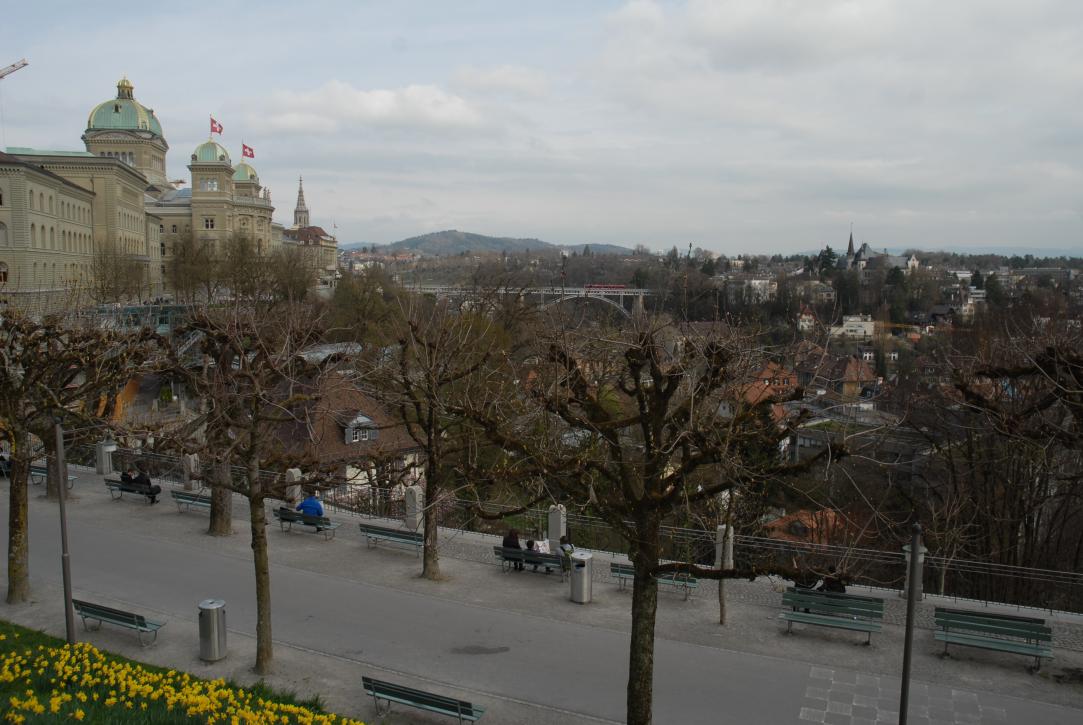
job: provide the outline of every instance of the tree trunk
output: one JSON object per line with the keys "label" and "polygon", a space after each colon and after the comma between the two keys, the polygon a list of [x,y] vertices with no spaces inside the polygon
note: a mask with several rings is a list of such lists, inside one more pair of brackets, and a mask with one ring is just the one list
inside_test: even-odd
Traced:
{"label": "tree trunk", "polygon": [[210,519],[208,533],[213,536],[232,536],[232,506],[233,500],[232,491],[229,486],[231,473],[228,462],[223,462],[214,465],[210,471],[211,501]]}
{"label": "tree trunk", "polygon": [[638,540],[634,545],[632,553],[635,575],[632,596],[632,617],[627,695],[627,725],[649,725],[652,721],[653,686],[653,662],[655,627],[657,607],[657,580],[650,574],[659,563],[659,550],[660,520],[657,511],[647,511],[639,514],[635,517]]}
{"label": "tree trunk", "polygon": [[438,525],[437,502],[436,497],[429,499],[428,495],[431,490],[431,481],[427,482],[423,522],[424,532],[423,568],[422,577],[432,580],[441,580],[441,573],[439,559]]}
{"label": "tree trunk", "polygon": [[430,456],[426,472],[423,525],[424,532],[423,566],[422,577],[432,580],[441,580],[441,574],[439,561],[438,534],[438,505],[441,492],[433,463],[434,458]]}
{"label": "tree trunk", "polygon": [[726,625],[726,613],[725,590],[725,579],[718,579],[718,595],[719,617],[719,625]]}
{"label": "tree trunk", "polygon": [[29,597],[28,535],[28,479],[31,449],[28,432],[16,430],[13,442],[11,468],[9,476],[10,487],[9,498],[8,577],[7,603],[11,604],[25,602]]}
{"label": "tree trunk", "polygon": [[250,464],[248,468],[249,504],[250,509],[251,543],[255,573],[257,612],[257,652],[255,670],[256,674],[265,675],[270,673],[273,657],[271,610],[271,592],[266,527],[266,516],[259,477],[259,468],[257,464]]}

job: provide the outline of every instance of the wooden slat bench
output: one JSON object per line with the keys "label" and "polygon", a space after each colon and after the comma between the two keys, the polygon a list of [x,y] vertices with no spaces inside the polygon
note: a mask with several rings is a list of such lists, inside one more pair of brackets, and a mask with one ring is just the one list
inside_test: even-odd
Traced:
{"label": "wooden slat bench", "polygon": [[291,531],[294,524],[313,528],[313,533],[322,533],[326,540],[333,539],[337,529],[341,524],[337,522],[333,522],[325,516],[311,516],[285,508],[276,508],[273,512],[275,518],[277,518],[283,531]]}
{"label": "wooden slat bench", "polygon": [[[698,586],[698,579],[687,574],[675,572],[667,572],[655,577],[659,585],[669,587],[683,592],[685,601],[690,597]],[[625,584],[634,582],[635,576],[634,565],[611,562],[610,567],[611,576],[618,581],[620,588],[624,588]]]}
{"label": "wooden slat bench", "polygon": [[787,633],[791,633],[793,622],[863,632],[867,634],[866,645],[871,644],[871,634],[882,630],[884,603],[880,598],[838,593],[831,593],[790,587],[783,593],[782,605],[791,608],[781,613],[778,618],[788,621]]}
{"label": "wooden slat bench", "polygon": [[944,650],[941,656],[948,656],[948,645],[954,644],[1024,655],[1034,657],[1036,663],[1031,672],[1040,670],[1042,658],[1053,658],[1051,628],[1041,619],[936,607],[934,612],[935,630],[935,640],[944,642]]}
{"label": "wooden slat bench", "polygon": [[[158,631],[165,623],[151,621],[140,615],[129,612],[87,602],[73,599],[72,603],[76,614],[82,618],[85,629],[92,630],[87,624],[87,620],[97,621],[98,625],[92,629],[97,630],[105,622],[137,631],[142,646],[147,646],[156,640]],[[144,641],[144,634],[152,634],[150,641]]]}
{"label": "wooden slat bench", "polygon": [[531,565],[533,570],[537,571],[537,567],[545,567],[544,573],[549,574],[553,569],[561,574],[561,582],[565,577],[565,572],[562,563],[562,558],[560,554],[547,553],[501,546],[493,546],[494,557],[500,560],[504,571],[510,571],[517,561],[525,565]]}
{"label": "wooden slat bench", "polygon": [[484,710],[472,703],[429,693],[411,688],[363,676],[362,680],[364,691],[373,696],[377,715],[381,715],[379,701],[384,699],[388,704],[387,712],[391,711],[391,703],[399,703],[430,712],[456,718],[461,722],[476,722],[482,717]]}
{"label": "wooden slat bench", "polygon": [[190,491],[178,490],[171,490],[170,494],[177,504],[178,512],[182,513],[185,509],[190,511],[193,508],[205,509],[209,511],[211,507],[211,496]]}
{"label": "wooden slat bench", "polygon": [[109,489],[111,497],[115,500],[120,500],[124,493],[129,493],[146,497],[146,501],[149,505],[156,495],[141,486],[123,483],[119,478],[104,478],[105,485]]}
{"label": "wooden slat bench", "polygon": [[[48,475],[48,469],[46,466],[32,465],[29,469],[29,476],[32,484],[39,485],[47,481]],[[66,484],[68,488],[72,490],[76,477],[68,474]]]}
{"label": "wooden slat bench", "polygon": [[424,541],[423,533],[377,526],[362,523],[358,523],[361,533],[366,539],[367,545],[373,546],[381,540],[400,545],[415,547],[417,554],[420,555]]}

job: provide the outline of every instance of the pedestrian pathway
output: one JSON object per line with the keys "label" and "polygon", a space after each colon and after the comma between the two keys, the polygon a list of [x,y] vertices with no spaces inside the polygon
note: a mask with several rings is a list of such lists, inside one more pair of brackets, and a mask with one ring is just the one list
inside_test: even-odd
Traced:
{"label": "pedestrian pathway", "polygon": [[[269,529],[277,673],[268,682],[306,694],[318,692],[333,709],[371,720],[371,703],[360,694],[361,673],[478,701],[492,723],[618,722],[623,718],[628,640],[628,594],[599,578],[591,605],[572,605],[558,577],[528,572],[504,574],[491,558],[470,553],[486,548],[486,538],[445,531],[443,583],[418,579],[419,564],[413,553],[388,548],[366,549],[350,520],[333,539]],[[792,637],[781,634],[776,608],[732,601],[726,628],[717,626],[717,602],[703,592],[688,603],[678,595],[661,595],[656,658],[655,706],[657,723],[832,723],[891,722],[897,715],[899,632],[891,626],[867,648],[844,632],[797,629]],[[75,595],[158,615],[169,622],[156,646],[141,651],[126,633],[106,629],[86,636],[97,645],[140,659],[248,683],[255,620],[252,568],[244,503],[237,500],[234,537],[206,537],[206,515],[130,501],[111,501],[97,476],[80,471],[69,510]],[[1077,723],[1083,720],[1083,692],[1078,685],[1060,685],[1049,676],[1028,676],[1023,659],[981,652],[944,661],[933,656],[930,634],[915,647],[915,708],[924,707],[925,721],[916,709],[910,723],[975,722]],[[8,618],[57,633],[64,630],[56,595],[60,588],[56,504],[36,496],[31,501],[31,563],[36,606],[1,609]],[[231,655],[213,666],[197,662],[196,603],[211,596],[227,600]],[[1058,652],[1058,666],[1083,666],[1083,655]],[[6,536],[6,482],[0,485],[0,533]],[[412,714],[382,722],[430,722]]]}

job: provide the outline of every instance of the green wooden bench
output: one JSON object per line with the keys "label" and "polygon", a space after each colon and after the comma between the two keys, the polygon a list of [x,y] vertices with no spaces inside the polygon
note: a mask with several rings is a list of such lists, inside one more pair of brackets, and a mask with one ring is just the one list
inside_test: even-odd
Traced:
{"label": "green wooden bench", "polygon": [[955,644],[1030,656],[1035,657],[1035,665],[1030,671],[1035,672],[1040,670],[1042,658],[1053,658],[1051,628],[1041,619],[937,607],[934,612],[935,639],[944,642],[944,650],[941,656],[948,656],[948,645]]}
{"label": "green wooden bench", "polygon": [[[31,465],[29,469],[29,476],[32,484],[39,485],[48,480],[48,468],[45,466],[35,465]],[[67,475],[67,488],[72,489],[76,478],[75,476]]]}
{"label": "green wooden bench", "polygon": [[341,524],[337,522],[333,522],[325,516],[311,516],[285,508],[280,507],[273,510],[274,517],[278,519],[283,531],[291,531],[294,524],[313,528],[313,533],[322,533],[327,541],[334,538],[337,529]]}
{"label": "green wooden bench", "polygon": [[[690,597],[698,586],[698,580],[690,575],[676,572],[667,572],[654,577],[659,585],[669,587],[683,592],[685,601]],[[623,589],[626,583],[634,582],[635,576],[634,565],[611,562],[610,567],[610,575],[618,581],[620,589]]]}
{"label": "green wooden bench", "polygon": [[106,477],[104,481],[105,486],[109,489],[111,497],[115,500],[120,500],[124,493],[128,493],[143,496],[150,505],[155,495],[143,487],[133,484],[127,484],[116,478],[110,478]]}
{"label": "green wooden bench", "polygon": [[563,556],[559,554],[546,553],[500,546],[493,546],[494,557],[500,560],[504,571],[510,571],[515,563],[519,562],[525,565],[531,565],[535,572],[539,566],[545,568],[543,573],[548,574],[554,569],[561,574],[561,582],[565,577],[565,572],[562,562]]}
{"label": "green wooden bench", "polygon": [[[159,630],[165,623],[155,622],[147,619],[141,615],[79,600],[73,599],[72,603],[76,614],[81,617],[85,629],[92,630],[100,629],[102,623],[108,623],[137,631],[142,646],[147,646],[155,641]],[[87,624],[87,620],[97,621],[98,625],[92,628]],[[152,634],[150,641],[144,641],[144,634]]]}
{"label": "green wooden bench", "polygon": [[212,503],[211,495],[202,494],[195,492],[180,490],[171,490],[170,494],[177,504],[178,512],[182,513],[185,509],[189,510],[196,508],[210,510]]}
{"label": "green wooden bench", "polygon": [[793,622],[863,632],[867,634],[866,646],[871,644],[871,634],[881,631],[884,608],[883,599],[849,594],[823,592],[789,587],[783,594],[782,605],[790,608],[778,616],[788,622],[787,633],[791,633]]}
{"label": "green wooden bench", "polygon": [[380,540],[404,546],[413,546],[419,556],[425,539],[422,533],[376,526],[363,523],[359,523],[360,532],[366,539],[367,546],[375,546]]}
{"label": "green wooden bench", "polygon": [[392,703],[399,703],[430,712],[457,718],[461,722],[476,722],[482,717],[484,710],[472,703],[442,696],[363,676],[362,680],[364,691],[373,696],[377,714],[381,716],[379,703],[381,699],[388,703],[387,712],[390,712]]}

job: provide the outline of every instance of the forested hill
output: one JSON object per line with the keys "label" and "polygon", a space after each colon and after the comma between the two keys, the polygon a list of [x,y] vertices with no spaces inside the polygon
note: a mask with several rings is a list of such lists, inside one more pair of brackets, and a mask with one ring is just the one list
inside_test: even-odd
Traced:
{"label": "forested hill", "polygon": [[555,251],[561,249],[582,253],[585,245],[594,254],[631,254],[632,250],[621,246],[605,244],[577,245],[558,245],[532,238],[496,237],[454,230],[447,230],[413,237],[380,247],[380,251],[410,251],[432,256],[448,256],[469,253],[495,252],[522,253],[528,250],[535,251]]}

